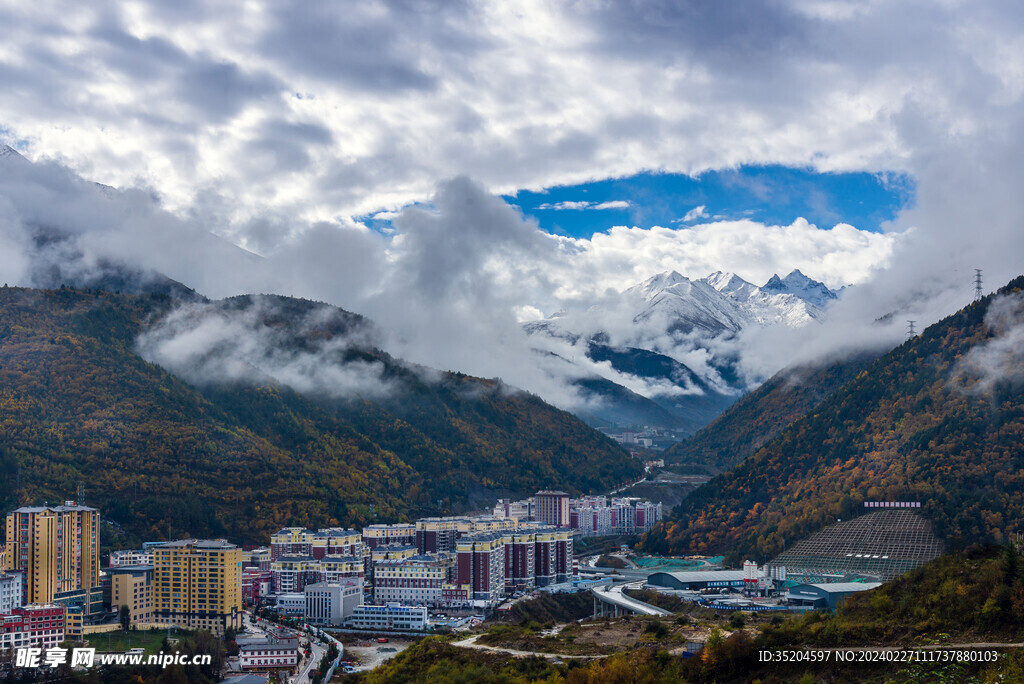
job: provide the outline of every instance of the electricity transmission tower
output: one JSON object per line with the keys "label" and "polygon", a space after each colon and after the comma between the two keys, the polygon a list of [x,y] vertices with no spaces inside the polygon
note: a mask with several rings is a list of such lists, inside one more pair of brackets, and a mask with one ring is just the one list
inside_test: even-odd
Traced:
{"label": "electricity transmission tower", "polygon": [[982,285],[982,269],[975,269],[975,301],[981,300],[983,296]]}

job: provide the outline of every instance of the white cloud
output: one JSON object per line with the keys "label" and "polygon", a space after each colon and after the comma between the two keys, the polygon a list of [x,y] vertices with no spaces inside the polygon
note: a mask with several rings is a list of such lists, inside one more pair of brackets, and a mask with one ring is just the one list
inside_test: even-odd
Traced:
{"label": "white cloud", "polygon": [[[865,282],[873,273],[888,266],[899,235],[874,233],[843,224],[827,229],[821,229],[801,219],[788,226],[770,226],[747,220],[708,223],[682,230],[659,227],[648,229],[618,226],[587,239],[560,238],[564,249],[573,256],[567,258],[564,277],[558,278],[562,297],[593,296],[609,288],[622,290],[658,272],[675,270],[689,277],[699,278],[718,270],[735,272],[755,284],[762,284],[775,273],[785,274],[796,268],[832,287]],[[562,274],[556,268],[554,279]]]}
{"label": "white cloud", "polygon": [[[367,330],[356,328],[348,335],[326,337],[318,332],[345,325],[328,307],[317,306],[301,315],[285,315],[290,327],[266,324],[268,317],[278,316],[278,302],[264,297],[254,297],[248,306],[223,306],[219,304],[185,304],[145,331],[136,342],[141,356],[196,385],[244,381],[269,382],[287,386],[299,392],[336,398],[379,398],[390,393],[393,389],[385,377],[384,363],[377,361],[343,361],[346,349],[374,343]],[[295,344],[301,338],[305,344]]]}
{"label": "white cloud", "polygon": [[[993,287],[1019,273],[1024,255],[1018,224],[1024,208],[1018,180],[1024,175],[1024,11],[1018,3],[855,3],[815,0],[715,3],[367,2],[343,9],[306,3],[66,2],[1,5],[0,141],[21,141],[31,159],[60,161],[89,179],[129,190],[113,212],[54,169],[1,178],[0,268],[11,281],[33,276],[25,225],[68,224],[83,252],[141,262],[215,295],[256,290],[312,295],[392,321],[397,339],[424,334],[422,356],[498,374],[518,362],[517,313],[600,296],[669,268],[697,277],[723,268],[757,282],[794,267],[829,284],[859,283],[842,319],[852,332],[870,315],[894,312],[926,322],[969,299],[973,269],[981,266]],[[613,227],[586,240],[550,237],[494,203],[492,194],[560,186],[652,170],[695,174],[746,164],[780,164],[830,170],[905,171],[917,180],[917,201],[878,236],[841,225],[825,230],[798,221],[789,226],[718,220],[683,231]],[[442,180],[465,174],[487,190],[447,184],[440,194],[486,205],[488,212],[405,210],[396,219],[394,236],[369,235],[350,219],[429,199]],[[407,310],[400,297],[431,306],[400,320],[382,302]],[[793,340],[780,340],[765,353],[764,368],[778,363]],[[205,228],[261,253],[262,261],[207,236]],[[489,359],[486,345],[503,334],[511,340]]]}
{"label": "white cloud", "polygon": [[1024,376],[1024,298],[1019,292],[995,297],[986,312],[985,323],[992,336],[989,340],[971,349],[958,363],[954,370],[954,383],[965,391],[973,393],[991,393],[998,385],[1018,389]]}
{"label": "white cloud", "polygon": [[706,205],[700,205],[687,212],[681,220],[683,222],[689,222],[703,218],[708,217],[709,215],[706,210]]}
{"label": "white cloud", "polygon": [[554,203],[544,203],[538,206],[537,209],[544,210],[600,210],[623,209],[631,207],[630,202],[623,200],[614,200],[598,203],[587,201],[565,201]]}
{"label": "white cloud", "polygon": [[588,201],[563,201],[552,204],[550,203],[545,203],[538,206],[537,209],[544,210],[582,210],[591,208],[592,203]]}

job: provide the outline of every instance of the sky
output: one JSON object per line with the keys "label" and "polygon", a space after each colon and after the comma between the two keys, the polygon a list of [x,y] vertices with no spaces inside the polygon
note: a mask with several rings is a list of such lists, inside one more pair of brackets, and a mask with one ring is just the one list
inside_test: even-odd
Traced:
{"label": "sky", "polygon": [[[502,198],[536,220],[540,228],[550,233],[584,239],[615,226],[684,228],[711,222],[749,219],[770,225],[787,225],[800,218],[825,229],[841,222],[877,233],[913,201],[914,183],[908,175],[892,173],[844,172],[821,173],[812,169],[767,165],[704,172],[695,176],[679,173],[644,171],[631,176],[546,188],[540,191],[522,190]],[[388,230],[394,211],[383,211],[355,218],[374,230]]]}
{"label": "sky", "polygon": [[[752,342],[750,360],[763,372],[868,336],[894,344],[903,324],[864,333],[867,322],[887,313],[928,323],[971,300],[973,268],[983,268],[987,286],[996,287],[1019,273],[1024,263],[1019,182],[1024,170],[1024,8],[1012,1],[756,0],[737,4],[702,0],[544,3],[398,0],[337,5],[297,2],[48,2],[37,5],[1,0],[0,5],[0,141],[18,150],[34,168],[0,175],[0,278],[13,283],[32,279],[34,253],[27,235],[42,224],[73,233],[79,268],[115,257],[168,273],[214,297],[249,291],[305,295],[367,314],[383,327],[390,350],[428,365],[505,378],[554,397],[557,393],[527,367],[520,321],[595,302],[660,271],[673,269],[693,278],[726,269],[756,283],[797,268],[835,288],[854,284],[821,331]],[[106,206],[74,178],[102,183],[118,207]]]}
{"label": "sky", "polygon": [[538,220],[541,229],[556,234],[585,239],[614,225],[684,228],[704,223],[748,219],[771,225],[787,225],[800,218],[826,229],[840,222],[877,232],[913,201],[913,180],[906,175],[863,172],[821,173],[809,168],[764,165],[707,171],[695,176],[678,173],[643,172],[632,176],[550,188],[537,192],[525,190],[503,198]]}

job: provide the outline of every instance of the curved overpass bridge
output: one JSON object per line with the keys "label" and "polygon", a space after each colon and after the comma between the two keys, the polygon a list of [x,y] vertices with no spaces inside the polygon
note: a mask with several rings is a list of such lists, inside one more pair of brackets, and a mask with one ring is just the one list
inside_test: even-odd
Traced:
{"label": "curved overpass bridge", "polygon": [[673,614],[668,611],[635,599],[631,598],[623,593],[623,588],[638,588],[643,585],[643,580],[623,584],[598,586],[591,589],[594,601],[594,617],[601,617],[605,616],[616,617],[627,614],[633,614],[657,616],[667,616]]}

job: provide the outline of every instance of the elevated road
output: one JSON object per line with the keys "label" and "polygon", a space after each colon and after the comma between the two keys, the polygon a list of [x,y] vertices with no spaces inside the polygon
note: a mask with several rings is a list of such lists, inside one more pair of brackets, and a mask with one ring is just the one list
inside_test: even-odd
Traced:
{"label": "elevated road", "polygon": [[598,586],[591,589],[594,600],[594,617],[609,616],[617,617],[626,614],[632,614],[656,616],[669,616],[670,612],[638,600],[631,598],[623,593],[624,588],[640,588],[643,584],[643,580],[623,584]]}

